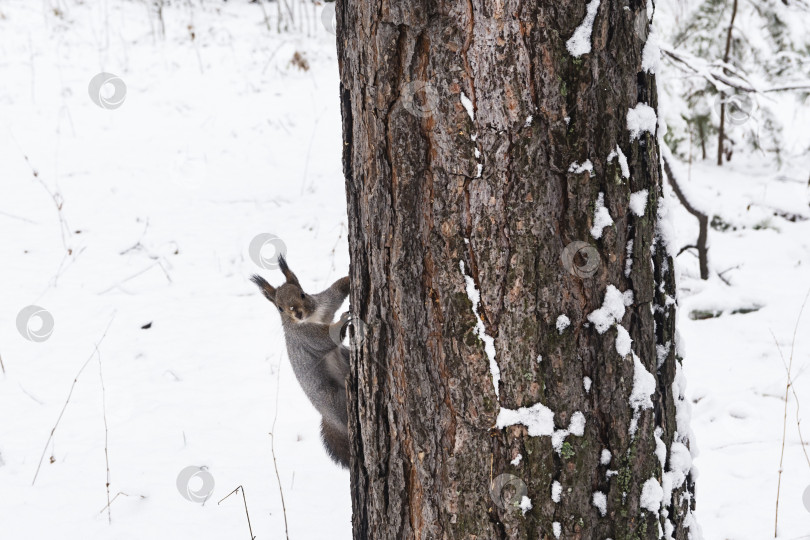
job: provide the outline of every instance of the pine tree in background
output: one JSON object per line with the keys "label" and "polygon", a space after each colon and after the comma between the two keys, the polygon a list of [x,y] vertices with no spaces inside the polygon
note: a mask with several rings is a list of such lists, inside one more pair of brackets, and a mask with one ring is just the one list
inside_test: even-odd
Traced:
{"label": "pine tree in background", "polygon": [[705,159],[715,152],[719,164],[731,159],[735,152],[757,152],[767,156],[780,166],[784,155],[783,127],[778,119],[777,109],[788,93],[800,101],[807,98],[810,85],[807,74],[810,61],[810,44],[804,23],[810,16],[810,4],[803,0],[766,0],[759,2],[741,2],[737,0],[704,0],[695,5],[681,24],[672,25],[672,19],[657,19],[662,33],[670,37],[672,45],[661,44],[665,66],[673,76],[663,78],[662,90],[676,106],[677,115],[668,117],[669,129],[665,141],[683,159]]}

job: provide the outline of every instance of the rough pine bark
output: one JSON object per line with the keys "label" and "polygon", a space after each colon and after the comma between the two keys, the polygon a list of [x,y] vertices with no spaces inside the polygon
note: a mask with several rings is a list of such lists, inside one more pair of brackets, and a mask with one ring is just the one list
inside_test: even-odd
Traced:
{"label": "rough pine bark", "polygon": [[[673,263],[659,209],[663,196],[658,141],[649,131],[631,139],[626,114],[640,102],[657,109],[655,77],[641,68],[650,17],[647,1],[598,0],[589,53],[574,57],[565,45],[587,16],[584,0],[337,1],[337,26],[351,266],[353,318],[365,322],[364,340],[354,337],[348,408],[353,441],[351,475],[354,539],[412,539],[659,538],[659,531],[678,539],[697,538],[688,446],[688,405],[684,400],[675,335],[675,289]],[[495,427],[499,416],[532,405],[553,412],[553,425]],[[602,328],[588,319],[615,287],[627,301],[611,307],[619,322]],[[613,222],[596,240],[591,233],[600,193]],[[630,211],[630,194],[648,190],[643,216]],[[624,352],[621,328],[632,338],[632,354]],[[641,389],[654,378],[655,390],[647,400]],[[497,394],[491,364],[501,371]],[[578,437],[577,419],[585,419],[584,432]],[[601,515],[599,493],[604,494],[606,515]],[[621,174],[624,155],[630,175]]]}

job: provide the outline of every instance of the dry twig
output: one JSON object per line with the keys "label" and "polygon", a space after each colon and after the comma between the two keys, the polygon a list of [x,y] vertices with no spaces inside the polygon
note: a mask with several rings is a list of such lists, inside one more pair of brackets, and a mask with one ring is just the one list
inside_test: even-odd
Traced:
{"label": "dry twig", "polygon": [[234,490],[224,497],[219,501],[218,500],[218,505],[223,501],[241,489],[243,497],[243,500],[247,518],[251,540],[255,540],[256,537],[253,535],[252,530],[248,509],[246,501],[245,491],[243,486],[239,485]]}
{"label": "dry twig", "polygon": [[105,338],[110,327],[114,319],[115,315],[113,314],[99,341],[96,344],[93,352],[82,365],[76,374],[73,380],[65,402],[50,433],[42,452],[32,482],[32,486],[34,485],[38,475],[48,447],[52,440],[55,432],[72,396],[73,391],[77,383],[78,379],[86,367],[98,351],[98,348]]}
{"label": "dry twig", "polygon": [[274,433],[278,412],[278,401],[280,385],[280,375],[281,363],[279,360],[277,375],[277,380],[276,403],[275,412],[270,434],[271,438],[271,451],[273,462],[281,499],[285,526],[285,537],[289,540],[288,525],[287,520],[286,507],[279,472],[278,470],[276,457],[274,449]]}
{"label": "dry twig", "polygon": [[[810,466],[810,458],[807,453],[801,434],[799,422],[799,406],[798,397],[792,384],[791,377],[791,372],[793,361],[796,337],[800,321],[805,307],[810,296],[810,290],[808,290],[800,309],[794,329],[789,360],[786,366],[787,374],[787,380],[784,399],[785,403],[784,410],[782,440],[778,476],[777,492],[775,510],[774,538],[778,537],[778,516],[779,502],[785,445],[786,433],[787,413],[789,393],[792,389],[797,402],[797,426],[799,430],[800,441],[802,442],[802,448],[808,461],[808,466]],[[777,347],[781,355],[781,351],[777,341]],[[784,365],[784,357],[782,359]]]}

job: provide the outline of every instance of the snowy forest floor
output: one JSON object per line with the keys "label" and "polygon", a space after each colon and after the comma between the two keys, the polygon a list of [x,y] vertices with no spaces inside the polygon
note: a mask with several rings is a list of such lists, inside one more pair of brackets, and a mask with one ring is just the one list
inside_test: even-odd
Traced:
{"label": "snowy forest floor", "polygon": [[[273,441],[291,539],[350,538],[349,476],[325,456],[318,435],[319,419],[296,382],[286,358],[278,316],[247,279],[257,271],[277,283],[278,272],[260,270],[248,255],[248,244],[259,233],[274,233],[286,242],[289,262],[307,289],[321,289],[348,270],[335,38],[320,23],[320,8],[295,8],[295,28],[278,33],[276,7],[236,2],[165,7],[161,19],[141,2],[30,2],[15,0],[0,4],[0,355],[6,372],[0,375],[0,536],[9,540],[51,538],[132,540],[146,538],[249,538],[241,494],[216,503],[239,485],[244,486],[253,532],[258,538],[282,538],[286,524],[270,447]],[[690,194],[729,228],[710,231],[712,280],[700,282],[694,255],[680,254],[680,330],[688,349],[685,364],[698,447],[698,516],[707,539],[760,539],[772,537],[787,378],[776,341],[787,359],[801,301],[810,287],[810,218],[806,172],[772,170],[753,159],[720,169],[707,163],[682,167]],[[810,515],[800,500],[810,476],[795,424],[796,400],[790,395],[780,511],[780,539],[810,538]],[[810,308],[798,333],[793,363],[796,393],[810,411]],[[87,82],[102,71],[116,73],[127,85],[122,107],[107,111],[90,101]],[[27,305],[42,305],[54,318],[54,332],[45,342],[25,341],[16,328],[17,313]],[[205,505],[191,503],[178,494],[176,477],[187,466],[205,466],[216,484]],[[698,224],[680,208],[676,217],[680,245],[693,244]],[[78,371],[99,348],[80,375],[33,484],[40,457]],[[112,523],[108,525],[105,452],[109,464]],[[690,312],[724,312],[705,320],[691,320]],[[291,61],[298,51],[310,66],[305,71]]]}

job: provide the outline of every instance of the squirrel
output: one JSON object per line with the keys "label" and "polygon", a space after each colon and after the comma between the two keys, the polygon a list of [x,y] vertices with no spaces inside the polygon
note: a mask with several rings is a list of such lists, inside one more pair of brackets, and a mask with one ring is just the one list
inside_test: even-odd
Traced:
{"label": "squirrel", "polygon": [[[340,328],[336,333],[332,323],[334,315],[349,294],[349,277],[342,277],[321,293],[311,295],[304,292],[297,278],[288,266],[283,256],[278,257],[279,266],[286,279],[285,283],[275,288],[259,275],[253,275],[251,281],[256,284],[267,299],[276,306],[280,313],[289,359],[297,379],[308,398],[322,416],[321,427],[322,441],[330,457],[339,465],[345,468],[349,467],[350,444],[349,440],[346,385],[346,378],[349,372],[349,349],[340,342]],[[344,323],[343,318],[338,324]]]}

